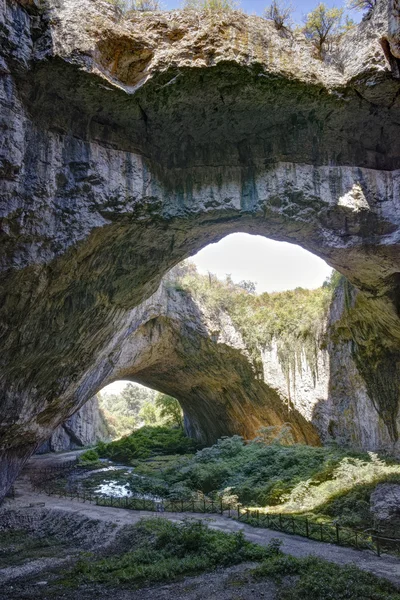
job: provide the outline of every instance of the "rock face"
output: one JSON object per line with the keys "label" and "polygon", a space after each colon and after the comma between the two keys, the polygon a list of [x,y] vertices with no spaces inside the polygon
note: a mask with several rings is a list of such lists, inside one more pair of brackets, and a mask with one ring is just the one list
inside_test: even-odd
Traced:
{"label": "rock face", "polygon": [[[400,442],[396,432],[400,431],[400,413],[398,403],[398,390],[393,391],[395,399],[391,401],[392,386],[396,373],[396,365],[392,364],[387,372],[379,373],[385,367],[383,356],[374,369],[373,361],[377,358],[372,353],[368,362],[364,356],[366,345],[374,331],[369,322],[371,317],[365,307],[369,308],[369,302],[344,280],[335,291],[321,337],[325,342],[319,344],[315,365],[310,366],[304,353],[296,359],[294,372],[288,375],[278,359],[276,342],[260,350],[263,364],[263,380],[278,393],[284,404],[292,406],[310,422],[312,422],[323,442],[332,442],[362,450],[381,451],[400,457]],[[383,381],[385,376],[391,383],[386,386]]]}
{"label": "rock face", "polygon": [[[236,230],[297,243],[325,259],[363,292],[375,331],[375,345],[357,336],[359,364],[373,396],[383,398],[379,407],[394,444],[399,437],[394,415],[398,413],[400,356],[399,271],[400,102],[398,72],[398,2],[381,0],[370,18],[344,37],[334,55],[321,62],[314,57],[312,47],[303,40],[282,38],[269,22],[237,13],[220,16],[189,13],[122,14],[109,3],[98,0],[50,0],[39,6],[30,1],[0,0],[0,122],[1,260],[0,325],[1,329],[0,490],[5,491],[30,453],[104,385],[116,378],[116,367],[136,325],[137,307],[157,289],[163,273],[186,256]],[[218,417],[212,416],[215,395],[204,389],[199,394],[204,407],[202,417],[193,417],[193,430],[203,433],[211,421],[218,430]],[[234,422],[249,419],[236,398],[224,403]]]}
{"label": "rock face", "polygon": [[400,534],[400,485],[396,484],[386,483],[378,485],[371,495],[370,502],[371,511],[374,518],[376,528],[388,537],[398,538]]}
{"label": "rock face", "polygon": [[57,427],[49,439],[38,448],[37,453],[55,452],[72,450],[93,444],[102,441],[108,441],[110,438],[108,431],[107,425],[99,408],[97,397],[93,397],[78,411],[63,423]]}

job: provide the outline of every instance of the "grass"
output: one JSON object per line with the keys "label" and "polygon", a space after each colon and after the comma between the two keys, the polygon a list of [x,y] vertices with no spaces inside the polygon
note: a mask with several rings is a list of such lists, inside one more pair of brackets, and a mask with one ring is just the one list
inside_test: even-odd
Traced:
{"label": "grass", "polygon": [[28,560],[33,560],[41,558],[57,556],[64,553],[67,545],[53,536],[48,536],[36,537],[24,530],[8,530],[0,532],[0,568],[19,565]]}
{"label": "grass", "polygon": [[[242,533],[224,533],[212,530],[203,523],[190,520],[177,524],[160,518],[144,520],[129,529],[119,547],[111,547],[105,557],[85,554],[74,567],[63,577],[62,584],[77,588],[82,585],[98,584],[119,587],[139,588],[146,585],[172,581],[188,576],[211,571],[218,567],[226,567],[244,562],[259,562],[258,566],[250,570],[250,581],[266,580],[266,587],[272,579],[276,585],[276,600],[400,600],[400,593],[392,584],[354,566],[340,566],[312,556],[300,559],[282,553],[279,540],[273,540],[264,548],[245,540]],[[246,583],[246,577],[239,584]]]}
{"label": "grass", "polygon": [[282,553],[277,545],[274,550],[253,572],[255,579],[273,579],[278,585],[277,600],[400,600],[400,593],[392,584],[354,566],[341,566],[313,556],[299,559]]}
{"label": "grass", "polygon": [[99,559],[95,557],[85,557],[80,560],[64,581],[66,584],[93,582],[118,585],[125,584],[133,584],[139,587],[145,584],[173,580],[181,576],[195,574],[215,569],[216,567],[233,565],[246,561],[259,561],[266,556],[266,550],[246,540],[241,532],[236,534],[228,534],[212,530],[200,521],[186,520],[182,523],[173,523],[163,519],[154,518],[142,521],[132,528],[128,545],[134,549]]}

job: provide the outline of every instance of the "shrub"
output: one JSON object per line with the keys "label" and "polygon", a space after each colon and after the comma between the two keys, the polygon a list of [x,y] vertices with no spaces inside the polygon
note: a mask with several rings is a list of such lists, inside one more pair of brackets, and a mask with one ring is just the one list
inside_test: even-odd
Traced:
{"label": "shrub", "polygon": [[291,22],[291,16],[294,11],[293,6],[284,0],[273,0],[273,2],[265,9],[264,13],[264,17],[266,20],[270,20],[274,23],[275,27],[278,31],[286,30],[287,32],[290,28]]}
{"label": "shrub", "polygon": [[97,451],[99,456],[106,457],[113,460],[128,464],[133,460],[139,458],[146,458],[153,454],[183,454],[194,451],[196,447],[195,442],[186,436],[182,430],[165,427],[154,427],[146,426],[137,430],[130,435],[113,442],[107,444],[101,443],[97,445]]}
{"label": "shrub", "polygon": [[98,452],[94,449],[90,449],[81,454],[79,458],[79,462],[82,464],[91,464],[99,462],[99,456]]}
{"label": "shrub", "polygon": [[208,11],[213,12],[227,12],[232,11],[238,9],[238,5],[235,0],[185,0],[183,5],[185,10],[195,10],[200,12],[204,12]]}
{"label": "shrub", "polygon": [[186,520],[182,523],[173,523],[165,519],[147,519],[133,527],[130,542],[135,550],[116,555],[114,548],[113,554],[102,559],[91,560],[82,558],[70,574],[70,579],[75,585],[87,581],[105,583],[133,583],[141,585],[152,582],[172,580],[178,576],[210,570],[218,566],[227,566],[246,561],[258,561],[267,556],[266,549],[247,541],[241,533],[230,534],[212,530],[200,521]]}

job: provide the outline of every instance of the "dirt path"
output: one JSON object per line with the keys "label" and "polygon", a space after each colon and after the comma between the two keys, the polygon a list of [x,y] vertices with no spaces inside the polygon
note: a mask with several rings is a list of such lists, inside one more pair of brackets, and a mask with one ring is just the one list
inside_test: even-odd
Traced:
{"label": "dirt path", "polygon": [[[268,544],[273,537],[282,540],[282,551],[297,557],[304,557],[310,555],[315,555],[340,565],[353,564],[378,576],[385,578],[400,587],[400,560],[387,554],[378,557],[369,551],[360,551],[327,543],[323,543],[301,537],[262,528],[253,527],[221,515],[206,516],[202,514],[184,513],[157,513],[158,517],[165,518],[174,521],[180,521],[185,518],[194,518],[208,523],[211,528],[227,532],[243,531],[246,539],[264,546]],[[32,490],[27,475],[22,475],[15,484],[16,497],[15,501],[10,501],[10,508],[25,507],[45,502],[45,507],[78,514],[101,521],[113,522],[120,526],[135,523],[144,518],[154,517],[156,513],[145,511],[134,511],[116,508],[98,506],[64,498],[59,498],[41,493]],[[77,453],[66,453],[52,456],[47,455],[33,457],[28,465],[29,469],[41,468],[72,459]]]}

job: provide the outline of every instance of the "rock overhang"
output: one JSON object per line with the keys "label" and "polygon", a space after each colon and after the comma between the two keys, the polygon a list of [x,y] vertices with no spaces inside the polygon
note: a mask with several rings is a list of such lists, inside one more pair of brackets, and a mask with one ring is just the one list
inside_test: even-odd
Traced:
{"label": "rock overhang", "polygon": [[67,0],[61,5],[51,2],[27,13],[14,2],[5,2],[3,90],[5,144],[2,151],[4,301],[1,308],[4,329],[1,434],[6,470],[0,488],[10,480],[36,443],[94,394],[114,371],[120,347],[131,331],[135,308],[156,290],[162,274],[189,254],[231,232],[239,230],[297,243],[326,259],[370,296],[379,313],[386,313],[381,332],[395,357],[400,338],[398,320],[399,224],[398,219],[400,93],[395,71],[386,59],[380,40],[389,38],[389,18],[394,12],[381,0],[372,19],[348,33],[333,55],[323,62],[316,59],[308,42],[283,38],[264,20],[234,13],[223,24],[188,13],[133,15],[126,19],[106,2]]}

